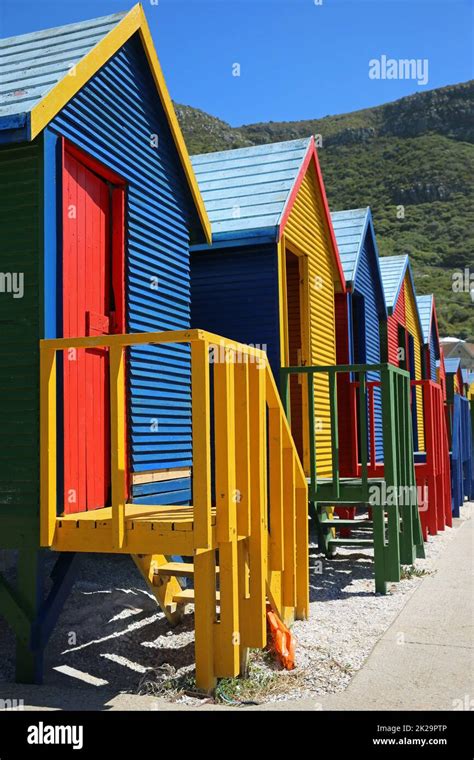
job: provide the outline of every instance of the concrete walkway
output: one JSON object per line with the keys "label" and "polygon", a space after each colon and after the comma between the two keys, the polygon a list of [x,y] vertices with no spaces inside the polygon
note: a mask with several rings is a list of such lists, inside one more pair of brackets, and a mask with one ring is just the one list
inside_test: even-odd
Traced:
{"label": "concrete walkway", "polygon": [[[436,572],[423,580],[393,623],[376,645],[363,667],[357,673],[344,692],[322,697],[320,704],[307,700],[292,704],[291,709],[352,710],[356,709],[377,710],[433,710],[474,709],[474,579],[473,570],[474,520],[470,519],[458,525],[457,532],[436,565]],[[289,702],[276,706],[285,710],[290,708]]]}
{"label": "concrete walkway", "polygon": [[[376,645],[366,662],[345,691],[321,697],[319,701],[314,700],[288,701],[238,709],[253,710],[401,710],[431,710],[474,709],[474,623],[473,602],[474,596],[473,569],[474,523],[472,519],[457,523],[456,533],[437,563],[436,572],[423,580],[393,623]],[[149,697],[142,697],[100,689],[91,697],[91,692],[75,689],[63,690],[56,687],[0,684],[0,699],[23,699],[26,709],[133,710],[185,710],[189,708]],[[229,710],[229,707],[205,704],[197,709]]]}

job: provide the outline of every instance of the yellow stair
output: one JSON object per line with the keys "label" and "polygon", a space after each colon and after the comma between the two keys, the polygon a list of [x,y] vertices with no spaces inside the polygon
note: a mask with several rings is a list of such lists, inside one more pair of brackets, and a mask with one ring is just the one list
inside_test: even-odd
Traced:
{"label": "yellow stair", "polygon": [[[194,603],[196,675],[197,687],[212,692],[218,678],[238,676],[249,648],[264,648],[267,642],[266,611],[267,600],[285,623],[307,617],[309,606],[308,553],[308,487],[265,352],[198,330],[179,332],[153,333],[41,340],[41,545],[58,551],[130,553],[171,625],[178,624],[186,604]],[[192,385],[193,504],[189,506],[142,506],[126,503],[125,401],[126,395],[124,351],[129,346],[185,343],[191,345]],[[56,355],[60,351],[90,347],[108,347],[110,368],[110,393],[112,504],[95,512],[57,516]],[[193,590],[183,589],[178,579],[193,577]],[[171,563],[170,556],[192,557],[192,563]]]}

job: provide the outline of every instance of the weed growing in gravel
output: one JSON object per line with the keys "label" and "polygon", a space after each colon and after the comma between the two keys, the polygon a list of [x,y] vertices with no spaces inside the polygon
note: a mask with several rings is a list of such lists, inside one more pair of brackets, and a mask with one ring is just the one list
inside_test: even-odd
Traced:
{"label": "weed growing in gravel", "polygon": [[[303,676],[296,671],[289,672],[282,670],[271,653],[266,651],[251,650],[247,676],[219,680],[213,699],[217,703],[230,705],[255,703],[286,693],[301,686],[304,680]],[[173,702],[185,697],[212,699],[208,695],[200,693],[196,687],[193,667],[185,672],[179,671],[169,664],[164,664],[158,668],[147,672],[141,680],[138,691],[142,695],[161,697]]]}
{"label": "weed growing in gravel", "polygon": [[196,691],[196,687],[193,669],[183,672],[179,672],[172,666],[168,664],[164,664],[158,668],[148,671],[143,677],[139,685],[138,693],[142,695],[147,695],[157,697],[164,697],[174,702],[185,694]]}
{"label": "weed growing in gravel", "polygon": [[424,569],[417,568],[413,565],[409,566],[402,566],[401,571],[401,579],[410,579],[414,577],[423,577],[432,573]]}

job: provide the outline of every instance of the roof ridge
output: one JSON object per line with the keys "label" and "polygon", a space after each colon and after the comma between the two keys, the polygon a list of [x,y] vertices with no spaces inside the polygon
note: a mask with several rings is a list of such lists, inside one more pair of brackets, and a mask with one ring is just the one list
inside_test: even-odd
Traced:
{"label": "roof ridge", "polygon": [[214,156],[231,155],[241,151],[255,151],[260,150],[264,153],[266,148],[267,149],[274,146],[285,145],[295,145],[298,143],[303,147],[304,144],[308,145],[312,138],[312,135],[304,138],[297,138],[292,140],[272,142],[270,143],[263,143],[256,145],[242,146],[238,148],[234,148],[217,151],[212,151],[204,153],[194,154],[190,156],[192,161],[199,158]]}
{"label": "roof ridge", "polygon": [[[43,28],[38,30],[17,35],[12,35],[8,37],[0,37],[0,49],[9,45],[14,41],[20,44],[24,41],[34,41],[42,38],[42,36],[49,39],[55,32],[67,32],[68,29],[78,28],[78,27],[87,29],[96,26],[100,26],[107,22],[111,22],[115,20],[119,20],[127,15],[128,11],[121,11],[115,13],[74,22],[53,27]],[[92,25],[89,28],[88,24]]]}

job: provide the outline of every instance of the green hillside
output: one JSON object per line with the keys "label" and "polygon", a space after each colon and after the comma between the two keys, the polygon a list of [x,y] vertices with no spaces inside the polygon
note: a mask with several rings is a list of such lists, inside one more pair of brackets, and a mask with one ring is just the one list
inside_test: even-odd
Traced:
{"label": "green hillside", "polygon": [[407,253],[411,256],[418,294],[434,292],[436,298],[440,328],[443,335],[457,335],[464,338],[474,339],[474,304],[468,292],[457,293],[452,290],[452,274],[468,266],[474,272],[474,81],[420,93],[374,108],[308,121],[251,124],[236,128],[197,109],[177,104],[177,112],[190,153],[222,150],[307,136],[312,134],[321,135],[322,143],[319,154],[331,210],[371,205],[381,255]]}

